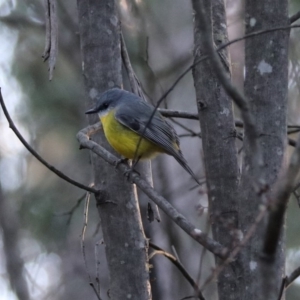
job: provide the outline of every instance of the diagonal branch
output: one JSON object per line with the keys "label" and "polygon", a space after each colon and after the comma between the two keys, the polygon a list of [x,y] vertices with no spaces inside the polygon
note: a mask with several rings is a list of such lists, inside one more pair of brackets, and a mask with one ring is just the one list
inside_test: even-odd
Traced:
{"label": "diagonal branch", "polygon": [[300,267],[299,267],[295,269],[290,275],[286,277],[285,283],[285,287],[288,288],[300,275]]}
{"label": "diagonal branch", "polygon": [[297,21],[300,17],[300,11],[299,11],[293,15],[289,18],[291,24]]}
{"label": "diagonal branch", "polygon": [[[214,51],[218,52],[231,45],[240,41],[251,38],[257,36],[266,34],[271,33],[277,31],[285,30],[289,30],[297,28],[300,28],[300,24],[295,24],[297,25],[284,26],[276,27],[268,29],[263,30],[259,30],[248,34],[238,38],[233,39],[229,41],[218,46]],[[204,55],[196,61],[185,70],[174,82],[169,88],[160,98],[157,103],[157,108],[163,100],[173,91],[176,86],[185,76],[187,74],[198,64],[208,59],[209,57],[208,55]]]}
{"label": "diagonal branch", "polygon": [[0,89],[0,104],[3,110],[5,116],[8,121],[10,127],[27,150],[47,168],[54,173],[59,177],[72,184],[77,187],[90,192],[93,193],[98,193],[99,191],[90,187],[84,185],[74,180],[67,176],[50,164],[39,155],[26,141],[18,130],[10,116],[4,102],[1,91],[1,87]]}
{"label": "diagonal branch", "polygon": [[182,274],[187,280],[191,285],[197,294],[198,299],[202,300],[206,300],[205,299],[200,290],[197,284],[178,259],[174,256],[151,242],[149,242],[149,246],[154,249],[157,250],[149,257],[149,261],[155,254],[161,254],[171,261]]}
{"label": "diagonal branch", "polygon": [[[130,172],[131,168],[125,164],[119,164],[116,168],[124,174],[125,173],[130,174],[130,179],[155,203],[182,229],[195,240],[200,244],[206,248],[220,258],[225,259],[228,253],[227,249],[214,240],[210,238],[199,229],[192,224],[181,214],[163,197],[151,187],[147,181],[141,178],[138,174],[134,172]],[[99,145],[93,141],[89,140],[89,136],[93,130],[91,126],[81,130],[77,134],[77,138],[82,148],[86,148],[91,150],[97,155],[103,158],[107,162],[112,165],[115,165],[118,160],[114,155],[110,153]]]}
{"label": "diagonal branch", "polygon": [[300,267],[296,268],[289,276],[285,276],[282,280],[282,281],[279,294],[277,300],[281,300],[282,298],[283,293],[285,289],[289,288],[289,287],[300,275]]}
{"label": "diagonal branch", "polygon": [[290,195],[293,191],[297,183],[296,181],[300,171],[300,137],[299,135],[295,149],[291,157],[289,165],[285,173],[280,176],[276,185],[275,184],[276,189],[272,197],[273,201],[273,206],[270,213],[266,232],[263,249],[263,253],[267,258],[272,259],[275,255],[278,244],[278,240],[283,226],[285,212]]}

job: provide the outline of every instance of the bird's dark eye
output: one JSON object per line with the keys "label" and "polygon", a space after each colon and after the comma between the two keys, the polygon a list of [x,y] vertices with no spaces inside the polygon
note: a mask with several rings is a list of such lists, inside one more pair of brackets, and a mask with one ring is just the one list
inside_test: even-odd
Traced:
{"label": "bird's dark eye", "polygon": [[107,109],[109,105],[107,102],[104,102],[102,105],[102,109]]}

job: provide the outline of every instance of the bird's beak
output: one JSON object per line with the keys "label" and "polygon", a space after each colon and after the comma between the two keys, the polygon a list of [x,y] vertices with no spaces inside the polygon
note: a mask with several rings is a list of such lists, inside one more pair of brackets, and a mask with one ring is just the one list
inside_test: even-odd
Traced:
{"label": "bird's beak", "polygon": [[96,107],[91,109],[90,109],[85,112],[85,114],[92,114],[97,113],[97,111]]}

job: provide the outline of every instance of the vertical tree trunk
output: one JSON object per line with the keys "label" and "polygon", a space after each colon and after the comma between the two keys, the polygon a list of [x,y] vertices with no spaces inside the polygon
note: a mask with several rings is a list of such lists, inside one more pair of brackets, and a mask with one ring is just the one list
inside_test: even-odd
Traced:
{"label": "vertical tree trunk", "polygon": [[[147,245],[141,221],[135,188],[125,178],[112,167],[94,155],[92,155],[92,159],[95,181],[95,186],[103,191],[102,196],[97,202],[106,249],[106,253],[110,275],[110,282],[109,297],[114,300],[123,299],[134,299],[139,300],[151,298],[148,269]],[[122,85],[120,43],[120,31],[115,0],[96,1],[88,0],[78,0],[79,24],[82,55],[82,65],[86,91],[88,98],[88,107],[94,105],[95,97],[106,89]],[[102,133],[94,136],[94,140],[112,151]],[[95,123],[99,119],[94,116],[90,118],[90,123]],[[112,201],[116,204],[111,203],[101,204],[100,201]]]}
{"label": "vertical tree trunk", "polygon": [[25,276],[25,272],[24,263],[18,243],[19,239],[19,234],[20,226],[16,207],[13,207],[13,201],[8,201],[16,199],[6,199],[3,193],[1,185],[0,186],[0,227],[3,246],[2,245],[5,256],[6,267],[8,278],[11,288],[15,293],[19,300],[30,300],[30,295]]}
{"label": "vertical tree trunk", "polygon": [[[259,134],[259,138],[264,164],[258,174],[250,158],[252,154],[249,150],[246,130],[245,134],[244,150],[245,154],[242,173],[240,213],[241,219],[241,228],[244,234],[254,221],[258,212],[262,199],[255,190],[249,179],[263,179],[271,192],[280,170],[285,149],[286,137],[286,115],[288,72],[288,31],[278,31],[265,35],[261,35],[246,40],[245,49],[246,60],[245,67],[245,92],[248,99],[250,108],[253,113]],[[277,299],[280,284],[284,271],[284,247],[282,238],[273,265],[277,270],[273,275],[273,287],[266,287],[270,293],[268,297],[263,294],[260,286],[262,274],[259,267],[261,263],[259,255],[261,251],[262,241],[265,227],[263,223],[253,237],[250,243],[243,251],[243,289],[244,293],[240,298],[245,300],[252,299]],[[289,25],[288,14],[288,0],[246,0],[245,14],[246,18],[246,34],[255,31],[271,28],[275,26],[285,26]]]}
{"label": "vertical tree trunk", "polygon": [[[208,189],[209,205],[211,221],[214,238],[223,245],[230,247],[232,243],[234,230],[229,230],[238,227],[238,200],[237,196],[238,174],[237,151],[235,146],[233,110],[231,101],[218,81],[208,59],[195,66],[193,73],[200,121],[206,173],[206,180]],[[225,268],[218,277],[218,287],[219,299],[241,299],[239,296],[239,290],[238,277],[240,272],[238,263],[234,262]],[[216,0],[214,1],[206,0],[206,13],[211,24],[212,16],[215,21],[214,36],[216,44],[227,40],[226,23],[224,4],[223,0]],[[201,56],[206,54],[203,44],[203,31],[200,18],[196,12],[194,25],[195,63]],[[224,59],[228,59],[226,50],[223,54]],[[195,7],[197,0],[192,2]],[[212,9],[213,2],[213,16],[211,15]]]}

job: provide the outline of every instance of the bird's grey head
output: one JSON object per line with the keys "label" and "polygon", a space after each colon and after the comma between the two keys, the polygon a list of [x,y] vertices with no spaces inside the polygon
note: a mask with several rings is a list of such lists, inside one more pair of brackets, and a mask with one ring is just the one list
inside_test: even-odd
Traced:
{"label": "bird's grey head", "polygon": [[124,90],[118,88],[114,88],[108,90],[102,94],[96,97],[96,106],[93,108],[85,112],[85,114],[92,114],[96,113],[100,116],[106,115],[109,111],[116,107],[116,106],[120,100],[123,94],[126,93]]}

